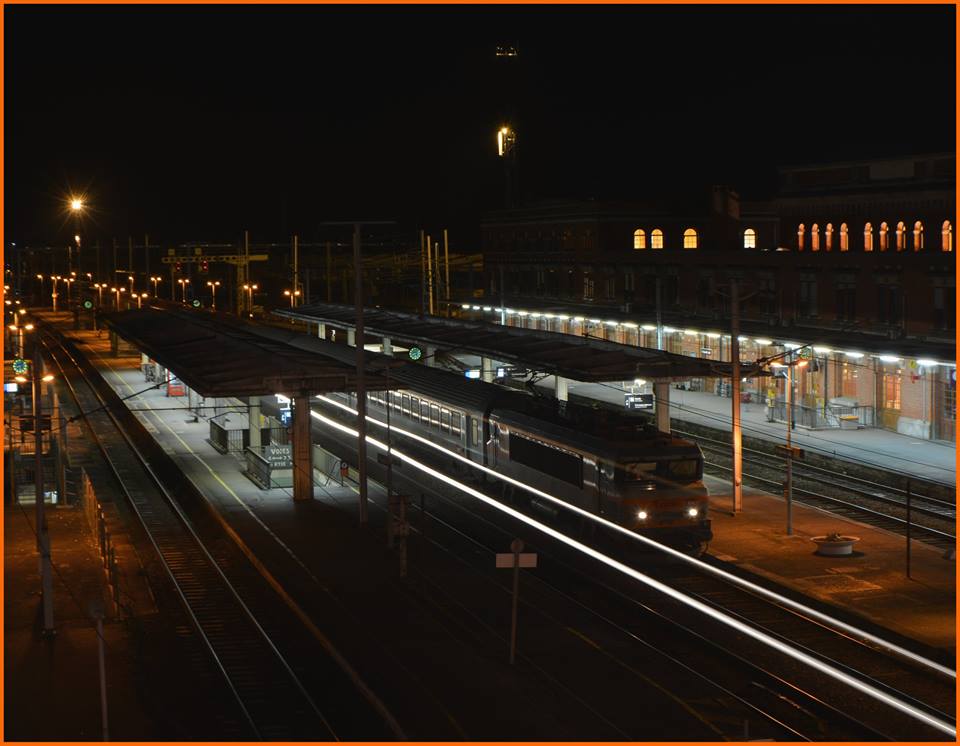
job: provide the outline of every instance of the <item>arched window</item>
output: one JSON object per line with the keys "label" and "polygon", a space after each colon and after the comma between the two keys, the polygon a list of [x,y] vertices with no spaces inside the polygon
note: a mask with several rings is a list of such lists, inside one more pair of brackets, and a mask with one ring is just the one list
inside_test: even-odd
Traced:
{"label": "arched window", "polygon": [[872,223],[866,222],[864,229],[864,252],[872,252],[874,248]]}
{"label": "arched window", "polygon": [[943,252],[953,252],[953,241],[952,226],[949,220],[943,222],[942,228],[941,247]]}
{"label": "arched window", "polygon": [[888,237],[888,226],[886,222],[881,222],[879,232],[879,250],[882,252],[887,250],[889,246]]}
{"label": "arched window", "polygon": [[743,242],[743,248],[756,248],[756,232],[753,228],[748,228],[744,231]]}
{"label": "arched window", "polygon": [[904,251],[906,247],[906,229],[903,221],[899,221],[896,227],[896,250],[899,252]]}
{"label": "arched window", "polygon": [[813,224],[811,228],[811,251],[819,251],[820,247],[819,234],[819,228],[818,224]]}
{"label": "arched window", "polygon": [[689,228],[684,231],[683,240],[683,249],[697,249],[697,242],[698,238],[696,230]]}
{"label": "arched window", "polygon": [[651,249],[663,249],[663,233],[661,229],[657,228],[651,232]]}
{"label": "arched window", "polygon": [[840,246],[840,251],[845,252],[849,250],[848,228],[846,223],[842,223],[840,227],[840,236],[839,240]]}
{"label": "arched window", "polygon": [[804,224],[800,223],[798,227],[797,232],[797,246],[799,251],[803,251],[804,247],[804,241],[805,229]]}
{"label": "arched window", "polygon": [[634,239],[633,248],[636,250],[646,249],[646,235],[643,230],[638,228],[634,232]]}
{"label": "arched window", "polygon": [[833,228],[832,223],[827,223],[825,230],[825,250],[829,252],[832,250]]}
{"label": "arched window", "polygon": [[913,233],[913,247],[915,252],[924,249],[924,243],[923,224],[919,220],[915,222]]}

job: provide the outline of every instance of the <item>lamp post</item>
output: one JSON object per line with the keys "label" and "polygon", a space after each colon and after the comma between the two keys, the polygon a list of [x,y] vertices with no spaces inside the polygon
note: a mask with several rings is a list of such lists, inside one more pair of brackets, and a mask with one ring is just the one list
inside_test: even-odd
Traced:
{"label": "lamp post", "polygon": [[131,297],[133,296],[134,292],[134,277],[132,276],[128,276],[128,280],[130,284],[130,289]]}
{"label": "lamp post", "polygon": [[71,301],[71,291],[72,283],[75,282],[75,278],[71,277],[67,277],[63,279],[67,286],[67,294],[68,306]]}
{"label": "lamp post", "polygon": [[295,304],[295,299],[299,297],[301,293],[300,290],[284,290],[284,295],[289,298],[290,308],[293,309]]}
{"label": "lamp post", "polygon": [[797,360],[786,363],[771,362],[772,367],[780,368],[785,367],[787,371],[786,386],[786,441],[785,456],[786,462],[784,491],[787,511],[786,519],[787,523],[786,531],[787,535],[792,535],[793,531],[792,524],[792,496],[793,492],[792,477],[792,465],[794,450],[792,443],[792,431],[795,425],[793,414],[793,368],[801,369],[807,365],[807,360]]}
{"label": "lamp post", "polygon": [[121,293],[127,292],[127,289],[124,287],[113,287],[109,289],[115,294],[115,310],[120,311],[120,301]]}
{"label": "lamp post", "polygon": [[251,318],[253,317],[252,309],[253,309],[252,297],[253,291],[258,289],[258,284],[250,284],[248,283],[243,285],[243,289],[247,292],[248,301],[247,306],[248,313]]}
{"label": "lamp post", "polygon": [[41,301],[42,303],[43,289],[43,283],[44,277],[41,273],[36,275],[37,278],[40,282],[40,295]]}
{"label": "lamp post", "polygon": [[153,282],[154,288],[154,297],[158,296],[158,284],[163,278],[159,276],[151,276],[149,281]]}
{"label": "lamp post", "polygon": [[182,299],[183,303],[186,303],[186,288],[190,281],[189,279],[180,278],[177,281],[180,285],[182,289]]}
{"label": "lamp post", "polygon": [[[76,232],[73,238],[77,249],[78,264],[80,254],[81,242],[81,238],[79,234],[79,229],[80,217],[82,216],[85,206],[83,199],[75,196],[70,198],[69,203],[69,209],[74,218],[74,223],[76,228]],[[73,244],[68,245],[68,271],[73,270]]]}
{"label": "lamp post", "polygon": [[37,546],[40,556],[43,625],[42,634],[47,637],[55,634],[53,615],[52,580],[52,569],[49,532],[46,520],[42,457],[43,449],[41,425],[41,383],[53,380],[53,375],[42,375],[42,364],[39,341],[34,344],[34,358],[30,379],[22,375],[16,376],[14,380],[20,383],[32,382],[35,460],[35,528],[37,536]]}
{"label": "lamp post", "polygon": [[148,297],[148,294],[145,292],[138,294],[134,294],[137,299],[138,309],[142,309],[142,300]]}
{"label": "lamp post", "polygon": [[212,310],[216,311],[216,290],[221,285],[220,281],[207,281],[207,286],[211,288],[212,296]]}
{"label": "lamp post", "polygon": [[55,313],[57,310],[57,282],[62,278],[59,276],[51,276],[52,284],[52,309]]}
{"label": "lamp post", "polygon": [[99,283],[94,283],[94,287],[98,292],[98,306],[102,306],[102,294],[103,290],[107,285]]}

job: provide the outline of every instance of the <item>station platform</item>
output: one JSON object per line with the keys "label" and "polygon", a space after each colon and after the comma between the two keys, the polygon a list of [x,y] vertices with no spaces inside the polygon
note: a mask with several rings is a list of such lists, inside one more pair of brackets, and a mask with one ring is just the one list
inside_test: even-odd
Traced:
{"label": "station platform", "polygon": [[[953,650],[955,646],[955,561],[946,559],[940,551],[918,541],[912,541],[912,578],[906,577],[905,538],[852,520],[794,504],[792,537],[785,534],[785,504],[782,497],[745,487],[743,512],[735,516],[730,515],[730,483],[709,476],[715,537],[709,551],[716,558],[865,619],[874,624],[934,648]],[[153,389],[127,400],[129,407],[140,410],[140,419],[197,484],[228,514],[247,514],[245,519],[269,525],[270,530],[302,539],[302,529],[290,520],[291,489],[259,490],[242,473],[238,456],[219,454],[207,441],[208,424],[192,422],[184,401]],[[122,397],[147,388],[139,368],[139,360],[109,358],[109,344],[89,332],[74,333],[99,357],[94,361]],[[730,401],[715,395],[672,390],[677,411],[699,417],[706,423],[715,424]],[[853,557],[829,558],[816,555],[811,537],[835,532],[862,538]],[[315,496],[319,502],[342,506],[355,503],[355,493],[318,474]],[[897,442],[901,451],[910,438],[880,431],[850,433],[846,431],[830,436],[877,436],[875,442],[892,451]],[[946,465],[945,453],[953,450],[927,441],[917,441],[927,449],[911,463],[916,467],[923,458]],[[756,409],[745,404],[744,424],[768,426],[772,437],[776,432]],[[838,455],[842,446],[862,457],[861,446],[836,442]],[[606,389],[618,397],[622,392]]]}
{"label": "station platform", "polygon": [[[813,430],[797,427],[792,434],[793,445],[827,456],[866,464],[949,485],[956,485],[956,447],[952,444],[915,438],[877,428],[854,430],[825,429]],[[670,387],[670,418],[729,431],[731,427],[731,400],[713,393],[688,391]],[[741,404],[743,435],[784,443],[786,424],[767,421],[767,409],[764,403]],[[570,381],[568,385],[569,393],[623,406],[625,394],[617,384],[595,384]],[[536,385],[552,390],[555,382],[551,375]]]}

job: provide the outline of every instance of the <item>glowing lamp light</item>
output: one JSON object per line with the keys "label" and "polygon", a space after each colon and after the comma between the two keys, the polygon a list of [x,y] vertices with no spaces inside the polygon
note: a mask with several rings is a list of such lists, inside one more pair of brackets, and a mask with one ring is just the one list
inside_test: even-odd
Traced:
{"label": "glowing lamp light", "polygon": [[917,359],[917,364],[924,367],[937,367],[939,363],[935,360],[931,359]]}

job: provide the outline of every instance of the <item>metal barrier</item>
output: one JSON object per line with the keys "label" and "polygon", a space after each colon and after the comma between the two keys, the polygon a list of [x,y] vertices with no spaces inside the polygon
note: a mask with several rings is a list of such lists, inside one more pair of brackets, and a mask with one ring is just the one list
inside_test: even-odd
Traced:
{"label": "metal barrier", "polygon": [[[247,427],[232,429],[228,429],[214,419],[209,419],[209,426],[210,432],[209,441],[213,447],[223,454],[244,452],[249,446],[249,431]],[[289,443],[289,433],[286,428],[280,427],[261,428],[261,444],[266,445],[273,443],[285,445]]]}
{"label": "metal barrier", "polygon": [[115,548],[112,544],[111,534],[107,525],[103,507],[97,499],[93,486],[85,470],[81,468],[80,491],[82,503],[89,527],[96,535],[102,564],[110,591],[116,617],[120,618],[122,614],[118,565]]}
{"label": "metal barrier", "polygon": [[[793,403],[793,420],[796,426],[811,429],[843,429],[875,426],[874,408],[867,406],[847,406],[835,404],[828,404],[824,407],[810,407],[797,403]],[[771,421],[787,423],[787,405],[785,400],[776,399],[771,407],[767,407],[767,420]]]}

